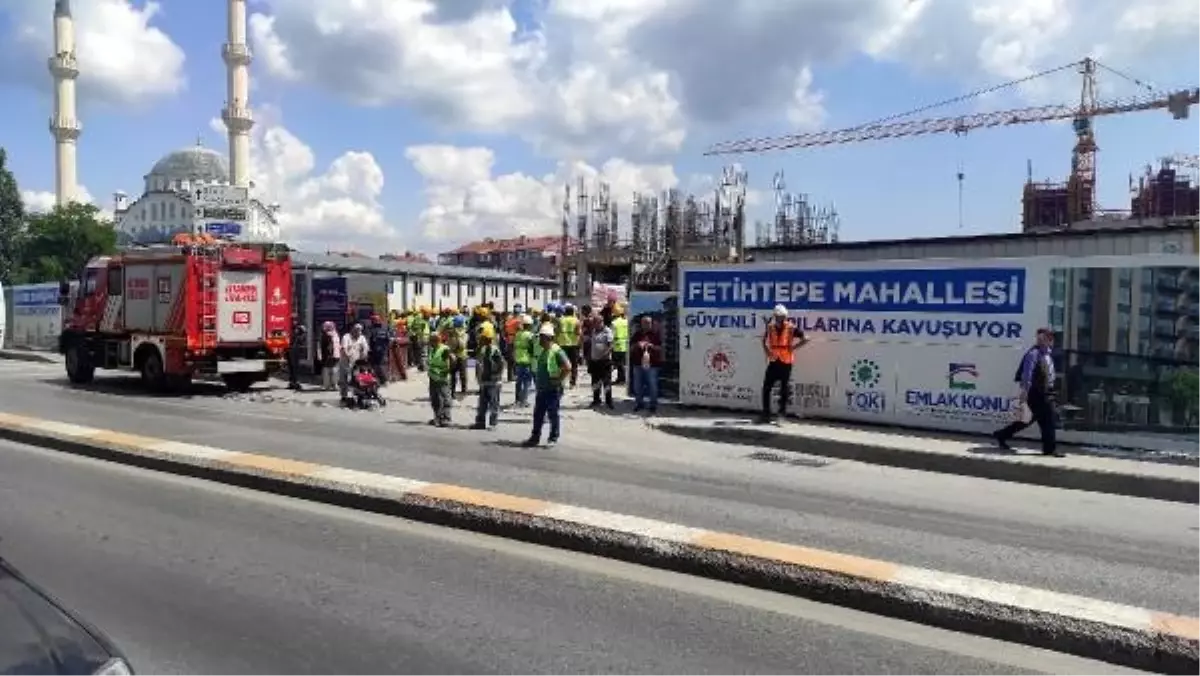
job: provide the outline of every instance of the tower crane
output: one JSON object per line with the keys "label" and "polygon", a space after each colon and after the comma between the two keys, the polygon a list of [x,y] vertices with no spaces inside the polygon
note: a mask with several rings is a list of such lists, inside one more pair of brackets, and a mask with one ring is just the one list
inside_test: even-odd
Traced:
{"label": "tower crane", "polygon": [[[965,134],[973,130],[1071,119],[1076,137],[1071,166],[1071,175],[1067,186],[1071,221],[1082,220],[1093,212],[1096,179],[1095,156],[1097,148],[1092,121],[1097,117],[1150,110],[1165,109],[1177,120],[1187,119],[1192,105],[1200,103],[1200,86],[1165,93],[1088,57],[1080,61],[1036,73],[1024,78],[979,90],[920,108],[845,129],[722,142],[710,147],[704,155],[750,154],[943,133]],[[933,109],[974,99],[1068,69],[1076,69],[1082,80],[1079,103],[1040,106],[924,119],[904,119]],[[1148,91],[1140,95],[1102,101],[1096,99],[1096,81],[1099,68],[1130,81]]]}

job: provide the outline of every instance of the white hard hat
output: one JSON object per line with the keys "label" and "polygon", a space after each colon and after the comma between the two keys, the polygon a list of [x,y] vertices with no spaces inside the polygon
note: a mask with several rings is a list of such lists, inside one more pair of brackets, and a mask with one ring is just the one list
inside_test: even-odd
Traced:
{"label": "white hard hat", "polygon": [[555,335],[555,330],[553,326],[549,324],[543,324],[539,330],[539,335],[543,337],[548,337],[553,338]]}
{"label": "white hard hat", "polygon": [[534,321],[530,315],[524,315],[520,318],[523,325],[532,325]]}
{"label": "white hard hat", "polygon": [[778,317],[785,317],[789,314],[787,309],[784,305],[780,304],[775,306],[774,311],[774,315]]}

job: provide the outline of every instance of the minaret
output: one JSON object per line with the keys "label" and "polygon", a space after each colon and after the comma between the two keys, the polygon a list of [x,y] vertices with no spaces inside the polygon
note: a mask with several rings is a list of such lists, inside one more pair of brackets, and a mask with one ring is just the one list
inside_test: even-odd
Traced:
{"label": "minaret", "polygon": [[227,68],[227,101],[222,113],[222,119],[227,129],[229,147],[230,183],[239,186],[249,186],[250,131],[254,123],[249,105],[249,67],[251,57],[246,38],[246,0],[228,0],[228,21],[227,40],[222,49],[222,56]]}
{"label": "minaret", "polygon": [[76,145],[81,129],[76,110],[76,79],[79,74],[75,51],[75,35],[69,0],[56,0],[54,16],[54,55],[47,61],[54,80],[54,110],[49,122],[49,129],[55,140],[55,185],[56,201],[60,206],[77,199],[77,174]]}

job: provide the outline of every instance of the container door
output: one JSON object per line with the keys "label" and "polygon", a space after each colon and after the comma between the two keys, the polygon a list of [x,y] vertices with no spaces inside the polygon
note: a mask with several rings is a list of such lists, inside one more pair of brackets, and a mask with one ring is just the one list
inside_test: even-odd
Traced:
{"label": "container door", "polygon": [[260,270],[220,270],[218,279],[217,318],[218,341],[224,343],[256,343],[264,340],[264,317],[265,273]]}

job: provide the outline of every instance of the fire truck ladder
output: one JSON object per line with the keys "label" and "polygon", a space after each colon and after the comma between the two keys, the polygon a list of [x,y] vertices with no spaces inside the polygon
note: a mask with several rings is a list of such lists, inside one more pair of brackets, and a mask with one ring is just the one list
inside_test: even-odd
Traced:
{"label": "fire truck ladder", "polygon": [[201,305],[201,350],[207,350],[215,349],[218,341],[217,335],[218,311],[218,276],[221,260],[220,247],[211,244],[199,245],[196,249],[196,254],[200,261]]}

